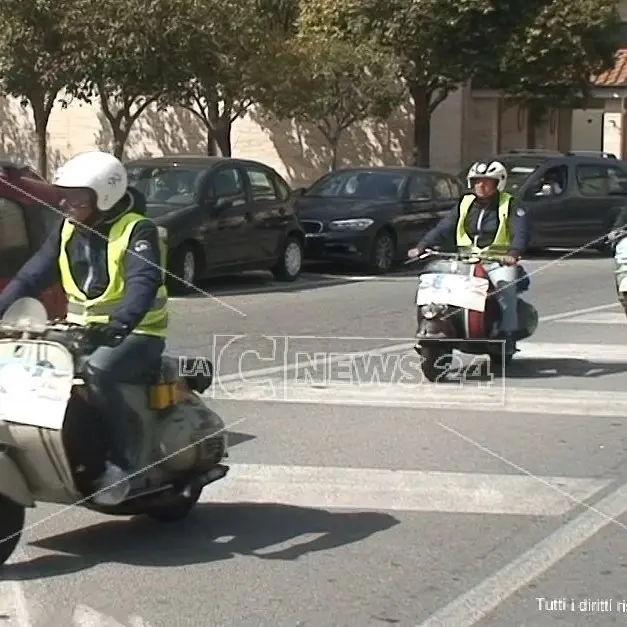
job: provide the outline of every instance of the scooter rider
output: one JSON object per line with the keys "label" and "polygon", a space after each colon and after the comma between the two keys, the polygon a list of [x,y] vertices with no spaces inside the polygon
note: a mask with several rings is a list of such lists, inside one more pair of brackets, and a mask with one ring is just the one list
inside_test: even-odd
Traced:
{"label": "scooter rider", "polygon": [[501,256],[501,262],[484,263],[484,267],[497,290],[502,312],[501,333],[505,341],[505,351],[512,355],[516,350],[515,340],[512,336],[518,327],[516,282],[518,278],[517,262],[528,245],[530,228],[526,212],[521,208],[513,209],[512,196],[504,191],[507,183],[507,170],[500,162],[495,161],[488,163],[477,162],[468,170],[468,187],[474,191],[463,196],[458,205],[429,232],[424,237],[419,244],[408,252],[409,258],[415,258],[454,233],[458,249],[477,248],[491,254]]}
{"label": "scooter rider", "polygon": [[[96,484],[99,492],[92,500],[106,506],[124,501],[130,489],[128,478],[129,465],[125,453],[125,415],[129,409],[115,386],[119,382],[134,382],[143,376],[147,367],[159,358],[164,349],[167,330],[167,291],[164,284],[164,251],[156,225],[137,211],[138,191],[129,189],[126,170],[117,158],[104,152],[94,151],[81,154],[68,161],[57,173],[53,184],[61,191],[63,199],[60,205],[67,218],[50,235],[41,248],[25,265],[0,295],[0,315],[18,298],[37,295],[56,283],[60,283],[68,300],[67,322],[85,325],[102,324],[112,346],[101,345],[87,359],[84,375],[92,401],[106,421],[110,438],[109,457]],[[116,345],[115,337],[124,339]]]}

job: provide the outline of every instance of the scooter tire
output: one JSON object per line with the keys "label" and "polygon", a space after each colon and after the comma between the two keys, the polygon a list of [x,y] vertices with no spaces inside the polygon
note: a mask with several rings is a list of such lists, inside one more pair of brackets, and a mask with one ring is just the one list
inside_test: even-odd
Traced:
{"label": "scooter tire", "polygon": [[162,523],[175,523],[185,519],[196,505],[202,492],[202,488],[198,488],[188,497],[181,495],[177,502],[167,506],[152,508],[146,512],[147,516],[154,521]]}
{"label": "scooter tire", "polygon": [[491,363],[498,367],[502,369],[504,367],[508,366],[511,362],[515,354],[507,354],[503,355],[503,352],[493,353],[489,355]]}
{"label": "scooter tire", "polygon": [[424,345],[420,346],[421,368],[423,374],[428,381],[433,383],[441,381],[446,375],[450,362],[450,356],[449,352],[436,345]]}
{"label": "scooter tire", "polygon": [[20,540],[24,525],[25,519],[25,507],[0,494],[0,566],[4,565],[11,556]]}

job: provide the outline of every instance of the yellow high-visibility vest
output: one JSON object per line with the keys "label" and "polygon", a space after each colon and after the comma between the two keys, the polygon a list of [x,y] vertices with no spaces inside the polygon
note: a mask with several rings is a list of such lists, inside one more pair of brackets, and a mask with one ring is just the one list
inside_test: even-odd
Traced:
{"label": "yellow high-visibility vest", "polygon": [[[61,243],[58,263],[60,271],[62,286],[68,300],[66,320],[71,323],[83,325],[94,324],[107,324],[111,316],[123,300],[125,289],[124,259],[129,245],[133,228],[140,222],[147,218],[132,212],[123,216],[113,225],[109,234],[107,250],[109,283],[102,295],[90,300],[78,287],[72,275],[67,250],[67,246],[76,226],[65,219],[61,232]],[[166,336],[168,323],[167,304],[168,296],[165,279],[166,247],[160,235],[159,242],[163,281],[152,308],[133,331],[133,333],[162,337]]]}
{"label": "yellow high-visibility vest", "polygon": [[465,222],[471,206],[476,197],[472,194],[467,194],[461,199],[459,209],[459,219],[457,224],[456,237],[456,244],[458,248],[471,248],[476,251],[485,254],[502,255],[506,254],[511,245],[511,236],[509,228],[509,217],[510,205],[512,198],[510,194],[500,191],[498,212],[499,216],[499,225],[493,241],[490,245],[480,249],[473,247],[473,241],[467,233],[465,229]]}

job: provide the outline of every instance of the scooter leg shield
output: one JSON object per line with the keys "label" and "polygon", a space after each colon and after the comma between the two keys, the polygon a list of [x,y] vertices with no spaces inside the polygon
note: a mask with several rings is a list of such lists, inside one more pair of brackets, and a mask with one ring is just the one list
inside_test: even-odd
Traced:
{"label": "scooter leg shield", "polygon": [[530,304],[519,297],[517,304],[519,326],[519,330],[517,339],[525,339],[534,334],[537,329],[539,322],[538,311]]}
{"label": "scooter leg shield", "polygon": [[15,462],[5,453],[0,453],[0,493],[15,502],[25,507],[34,507],[34,500],[27,484],[23,476]]}

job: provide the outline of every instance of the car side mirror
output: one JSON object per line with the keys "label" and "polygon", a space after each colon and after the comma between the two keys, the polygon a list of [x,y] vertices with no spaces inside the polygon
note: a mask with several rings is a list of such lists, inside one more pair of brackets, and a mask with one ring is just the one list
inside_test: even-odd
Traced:
{"label": "car side mirror", "polygon": [[302,187],[298,188],[293,191],[293,196],[299,197],[304,195],[306,193],[307,189],[308,188]]}

